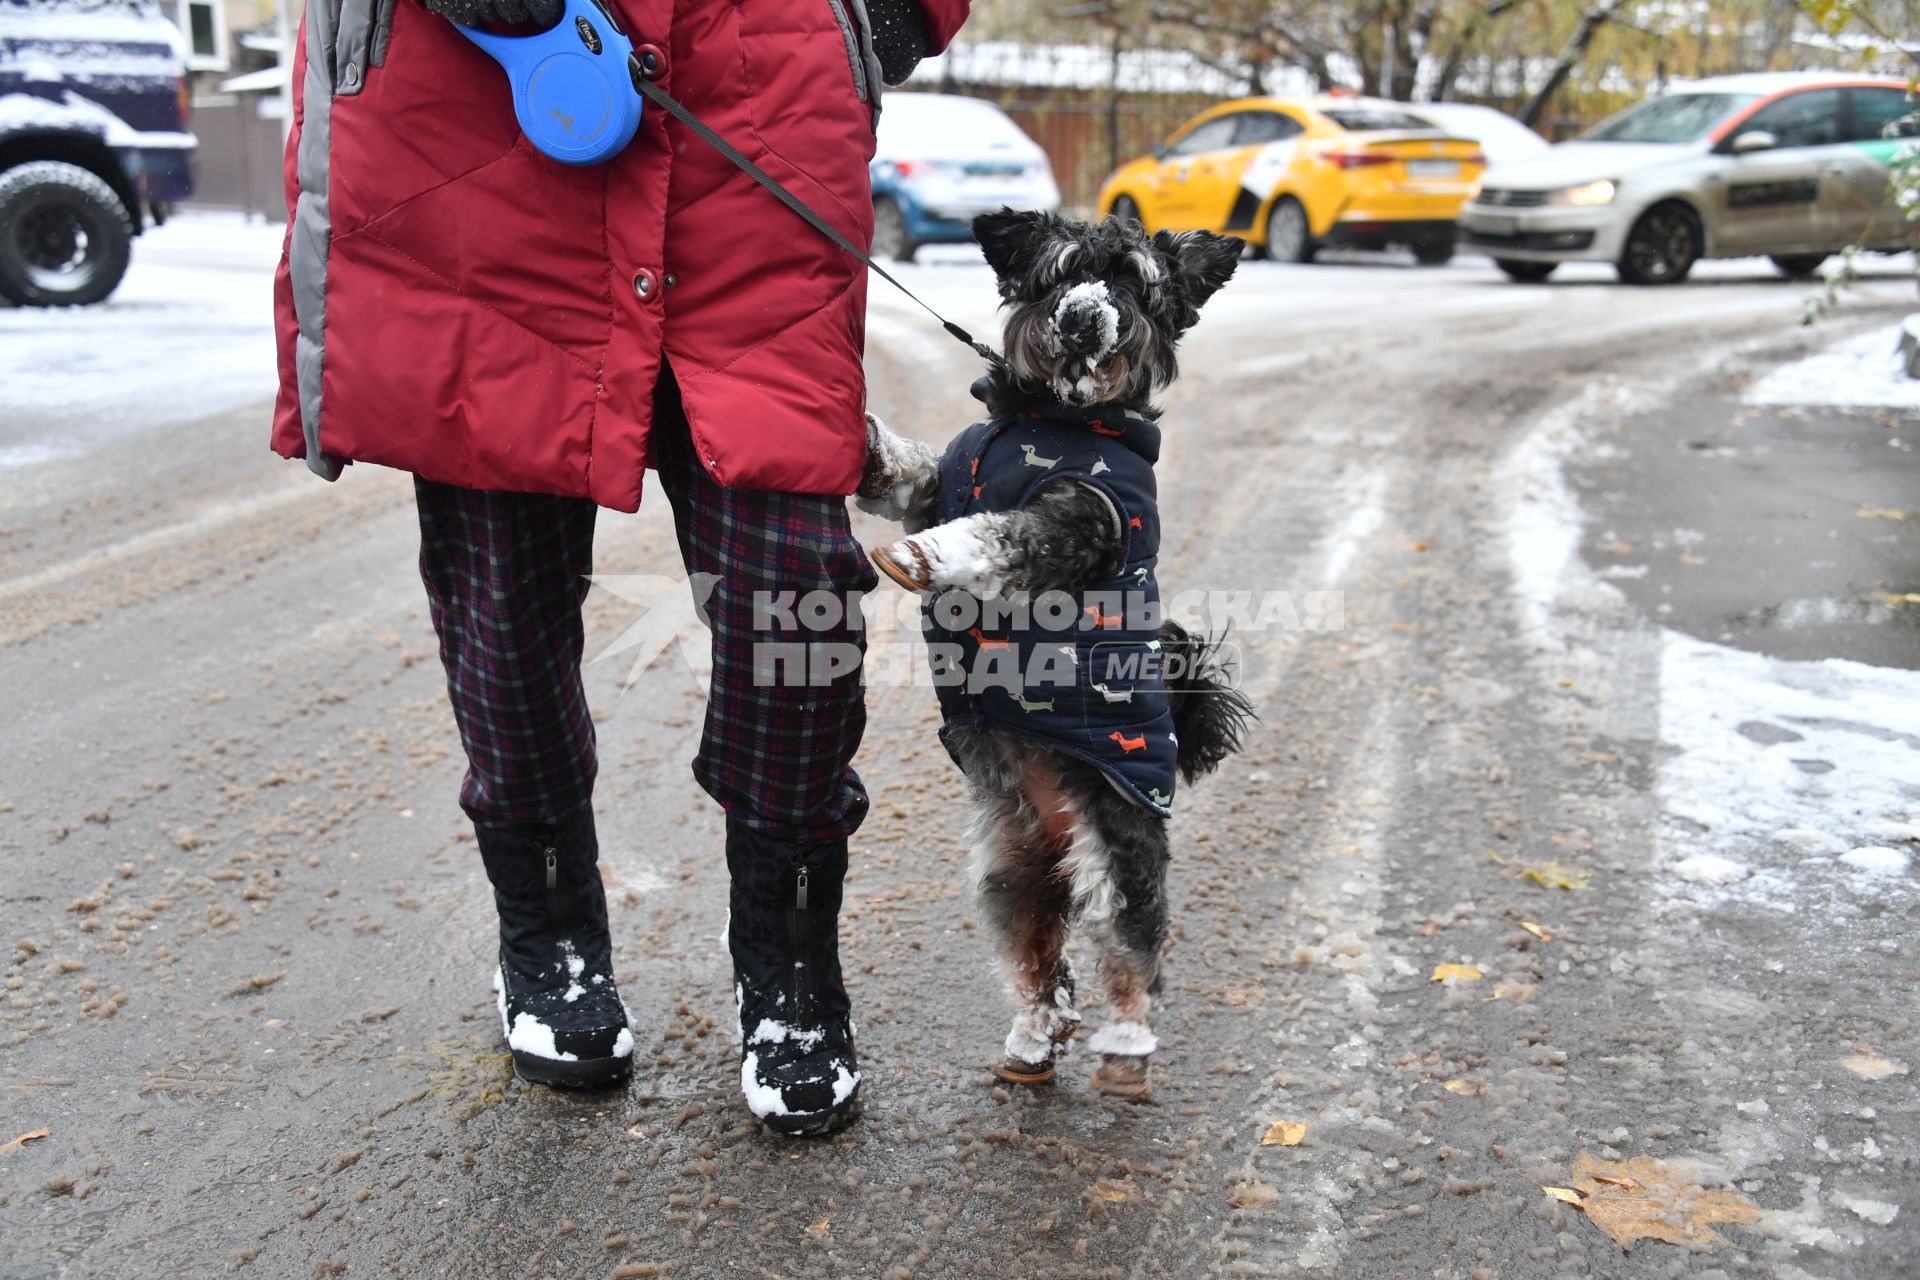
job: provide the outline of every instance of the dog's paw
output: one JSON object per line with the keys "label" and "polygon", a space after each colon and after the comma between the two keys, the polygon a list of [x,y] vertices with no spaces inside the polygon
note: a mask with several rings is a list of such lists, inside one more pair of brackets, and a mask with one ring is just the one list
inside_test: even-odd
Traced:
{"label": "dog's paw", "polygon": [[870,557],[880,571],[897,584],[910,591],[923,593],[933,586],[931,564],[925,553],[911,538],[886,546],[874,548],[870,553]]}
{"label": "dog's paw", "polygon": [[930,446],[899,436],[891,431],[875,415],[867,414],[867,447],[861,480],[855,493],[856,506],[865,513],[901,521],[913,512],[918,496],[937,472],[938,457]]}
{"label": "dog's paw", "polygon": [[895,581],[913,591],[960,590],[985,598],[1004,594],[1009,586],[1013,567],[1009,548],[995,516],[975,516],[946,524],[876,550],[872,555],[878,567]]}

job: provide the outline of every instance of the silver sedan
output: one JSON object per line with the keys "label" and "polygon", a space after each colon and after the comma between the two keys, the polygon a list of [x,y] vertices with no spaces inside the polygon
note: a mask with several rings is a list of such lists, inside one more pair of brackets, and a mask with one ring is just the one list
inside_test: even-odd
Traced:
{"label": "silver sedan", "polygon": [[1773,73],[1707,79],[1637,105],[1572,141],[1485,174],[1478,194],[1462,209],[1458,223],[1462,247],[1487,253],[1516,281],[1544,281],[1562,261],[1613,262],[1624,281],[1646,284],[1679,282],[1700,258],[1769,255],[1781,270],[1795,277],[1811,275],[1827,256],[1851,245],[1890,252],[1913,247],[1914,229],[1891,199],[1889,177],[1894,155],[1916,132],[1916,106],[1901,81],[1816,73]]}

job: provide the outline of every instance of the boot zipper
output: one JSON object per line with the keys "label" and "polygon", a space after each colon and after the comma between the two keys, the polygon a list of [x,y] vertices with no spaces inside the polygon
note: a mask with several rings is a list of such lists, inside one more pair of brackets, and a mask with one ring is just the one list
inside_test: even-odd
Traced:
{"label": "boot zipper", "polygon": [[558,876],[557,871],[557,848],[550,847],[545,850],[545,886],[547,890],[552,891],[557,887]]}
{"label": "boot zipper", "polygon": [[802,962],[800,954],[803,931],[801,916],[808,908],[809,871],[804,863],[796,862],[793,906],[789,913],[789,961],[791,980],[791,999],[788,1015],[791,1026],[799,1027],[804,1016],[800,1007]]}

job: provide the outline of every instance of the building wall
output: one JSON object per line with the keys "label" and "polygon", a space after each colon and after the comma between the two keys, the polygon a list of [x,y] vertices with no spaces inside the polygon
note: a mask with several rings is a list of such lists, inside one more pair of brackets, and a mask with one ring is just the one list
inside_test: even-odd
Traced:
{"label": "building wall", "polygon": [[209,94],[194,99],[191,126],[199,142],[194,161],[194,194],[189,207],[245,211],[277,222],[286,218],[283,172],[284,140],[276,108],[278,97],[259,94]]}
{"label": "building wall", "polygon": [[941,86],[942,91],[988,100],[1001,108],[1048,153],[1066,207],[1090,213],[1102,182],[1114,167],[1148,153],[1190,116],[1220,99],[1209,94],[1122,94],[1116,99],[1105,91],[1067,88],[1017,88],[949,83]]}

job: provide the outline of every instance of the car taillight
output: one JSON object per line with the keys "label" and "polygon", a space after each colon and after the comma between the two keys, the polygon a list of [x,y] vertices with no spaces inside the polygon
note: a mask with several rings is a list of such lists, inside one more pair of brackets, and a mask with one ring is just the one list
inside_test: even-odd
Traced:
{"label": "car taillight", "polygon": [[1488,162],[1487,156],[1483,153],[1473,153],[1463,158],[1463,163],[1485,167]]}
{"label": "car taillight", "polygon": [[899,175],[903,177],[910,177],[917,173],[925,173],[928,169],[927,163],[923,161],[903,160],[894,160],[890,162]]}
{"label": "car taillight", "polygon": [[1344,170],[1385,165],[1394,163],[1396,157],[1386,154],[1367,152],[1354,153],[1350,152],[1330,152],[1322,154],[1321,159]]}
{"label": "car taillight", "polygon": [[191,100],[190,84],[185,76],[177,78],[177,93],[178,111],[181,131],[186,131],[190,114]]}

